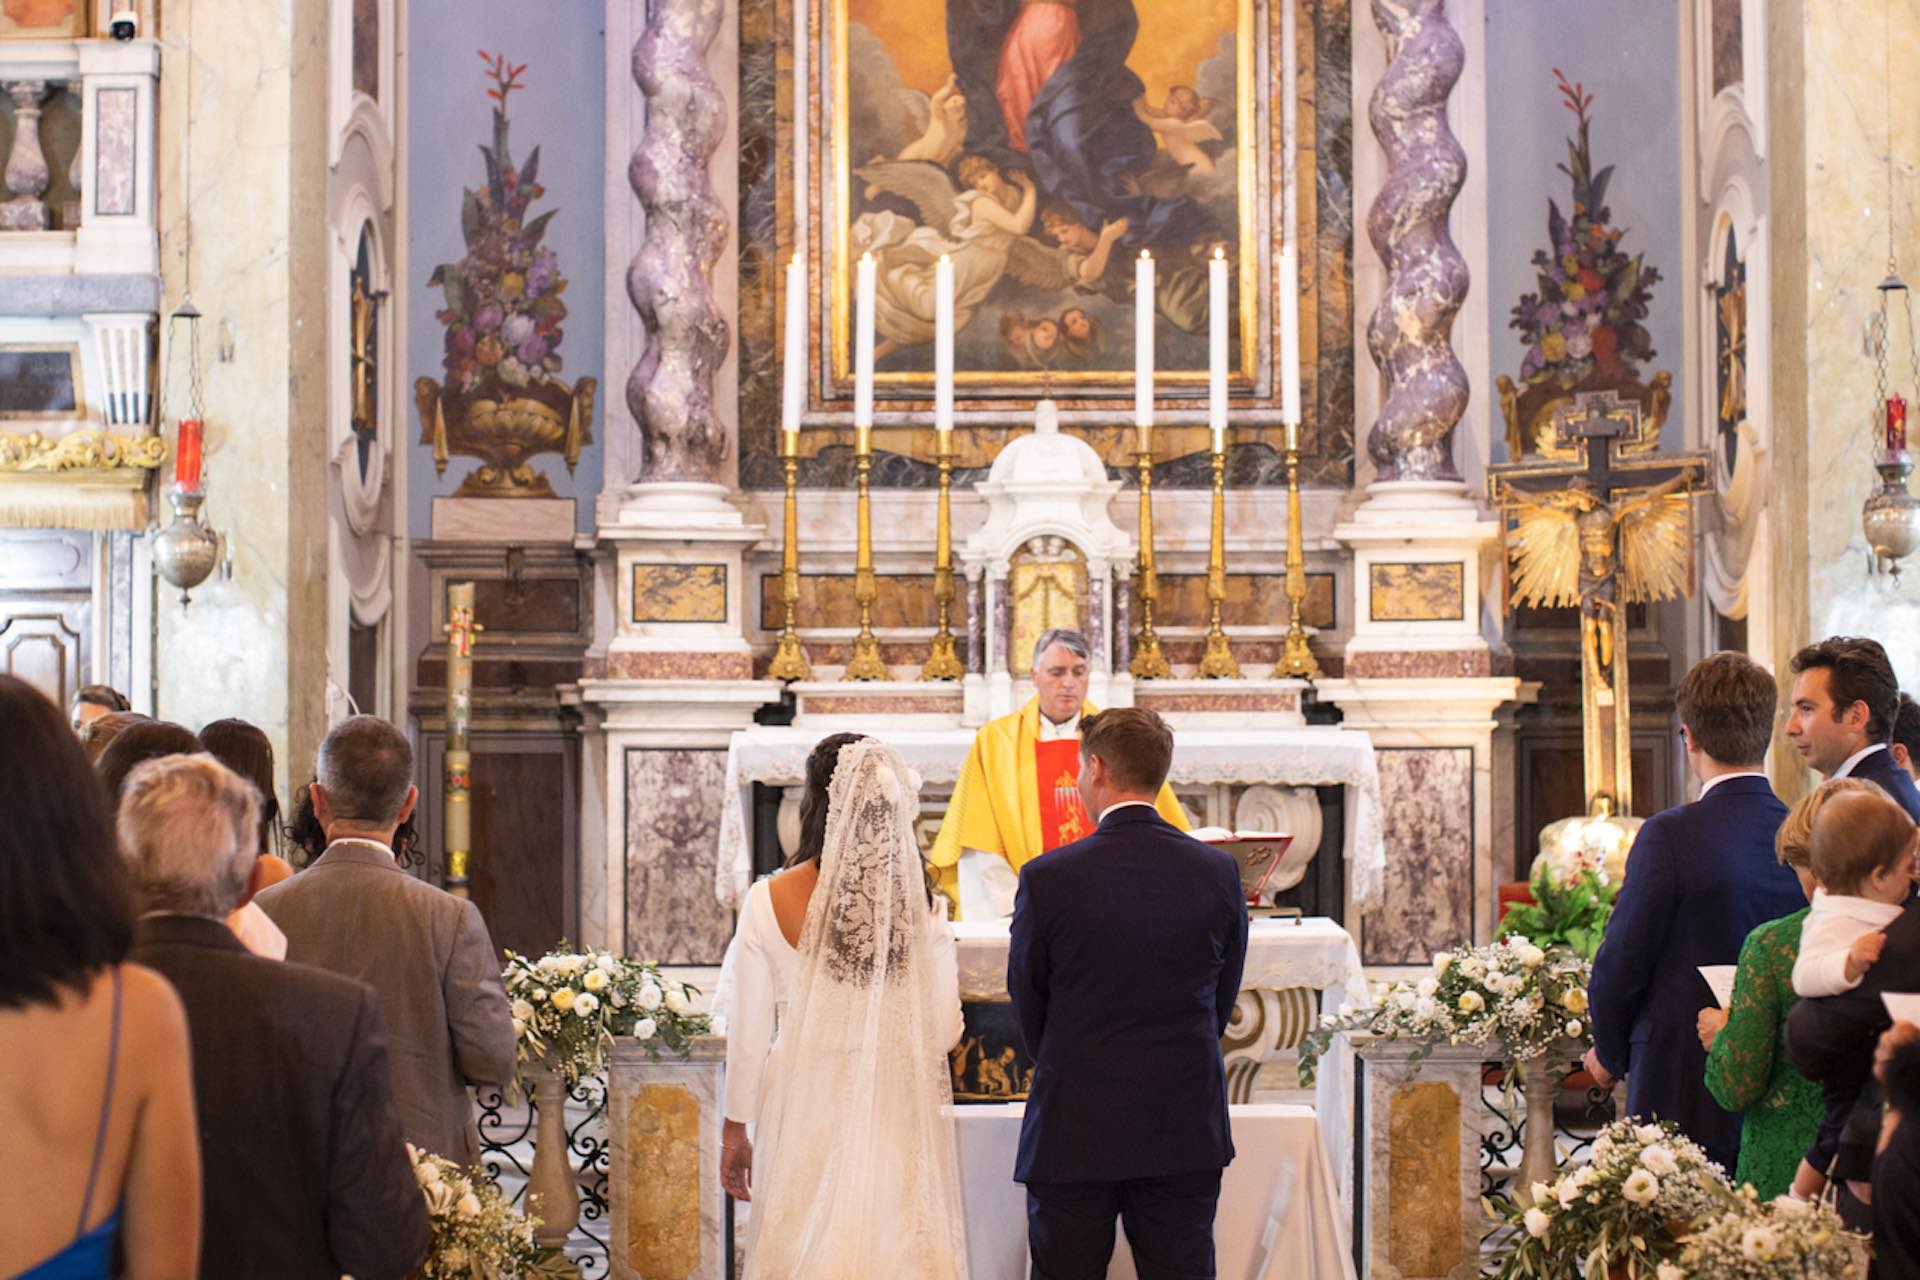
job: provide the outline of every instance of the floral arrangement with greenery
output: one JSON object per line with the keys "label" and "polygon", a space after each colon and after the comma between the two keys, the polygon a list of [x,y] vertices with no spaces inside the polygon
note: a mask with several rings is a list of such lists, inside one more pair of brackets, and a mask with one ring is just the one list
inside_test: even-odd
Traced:
{"label": "floral arrangement with greenery", "polygon": [[645,1044],[656,1061],[662,1046],[686,1058],[694,1036],[724,1033],[724,1024],[694,1008],[699,989],[663,976],[657,965],[618,957],[605,950],[571,951],[564,939],[555,950],[535,961],[508,950],[503,973],[523,1068],[552,1063],[564,1073],[570,1085],[605,1068],[605,1051],[616,1037],[629,1036]]}
{"label": "floral arrangement with greenery", "polygon": [[1847,1231],[1836,1212],[1825,1203],[1795,1200],[1787,1195],[1762,1203],[1751,1185],[1741,1187],[1722,1211],[1691,1227],[1676,1262],[1661,1262],[1655,1272],[1656,1280],[1802,1280],[1806,1277],[1820,1277],[1824,1280],[1858,1280],[1867,1273],[1868,1237]]}
{"label": "floral arrangement with greenery", "polygon": [[1733,1198],[1722,1170],[1670,1122],[1642,1124],[1629,1118],[1609,1125],[1594,1141],[1591,1161],[1549,1183],[1532,1185],[1527,1202],[1501,1197],[1484,1201],[1487,1214],[1508,1228],[1508,1243],[1495,1255],[1500,1280],[1537,1277],[1543,1280],[1610,1280],[1669,1280],[1658,1268],[1677,1257],[1694,1222],[1728,1205]]}
{"label": "floral arrangement with greenery", "polygon": [[427,284],[441,288],[445,304],[435,315],[445,327],[443,364],[449,390],[464,395],[555,382],[562,363],[559,351],[567,309],[560,295],[568,288],[553,251],[540,244],[554,209],[527,220],[528,205],[546,192],[538,182],[539,148],[535,146],[517,168],[508,151],[507,98],[519,88],[526,64],[509,64],[504,56],[478,52],[492,84],[486,95],[493,100],[493,145],[481,147],[487,181],[480,190],[464,190],[460,221],[467,254],[457,263],[436,266]]}
{"label": "floral arrangement with greenery", "polygon": [[470,1176],[459,1164],[408,1145],[407,1149],[416,1180],[427,1206],[431,1228],[431,1244],[427,1258],[415,1274],[425,1280],[494,1280],[499,1277],[556,1277],[576,1274],[560,1251],[536,1245],[533,1233],[538,1221],[516,1211],[496,1184]]}
{"label": "floral arrangement with greenery", "polygon": [[1516,936],[1490,945],[1435,955],[1431,975],[1386,986],[1371,1003],[1350,1011],[1322,1017],[1320,1027],[1305,1037],[1299,1048],[1301,1080],[1310,1084],[1322,1055],[1336,1033],[1357,1031],[1388,1040],[1412,1039],[1420,1044],[1415,1061],[1439,1043],[1486,1045],[1498,1039],[1510,1064],[1545,1056],[1556,1044],[1586,1041],[1587,988],[1592,963],[1565,947],[1543,948]]}
{"label": "floral arrangement with greenery", "polygon": [[1498,937],[1519,936],[1544,949],[1563,944],[1587,962],[1595,958],[1621,886],[1621,876],[1611,869],[1612,850],[1599,841],[1564,845],[1537,858],[1528,884],[1533,901],[1510,906],[1497,931]]}
{"label": "floral arrangement with greenery", "polygon": [[1568,140],[1569,162],[1558,167],[1571,181],[1571,216],[1564,215],[1556,201],[1549,199],[1549,248],[1536,251],[1531,261],[1537,270],[1538,292],[1523,295],[1513,310],[1511,323],[1528,349],[1519,374],[1528,383],[1550,380],[1563,389],[1573,387],[1595,372],[1623,377],[1636,377],[1638,364],[1656,354],[1644,321],[1649,311],[1652,286],[1662,278],[1657,270],[1643,264],[1643,255],[1628,256],[1618,248],[1625,229],[1613,227],[1605,198],[1614,167],[1594,170],[1590,142],[1592,96],[1556,68],[1553,73],[1565,103],[1576,119],[1576,136]]}

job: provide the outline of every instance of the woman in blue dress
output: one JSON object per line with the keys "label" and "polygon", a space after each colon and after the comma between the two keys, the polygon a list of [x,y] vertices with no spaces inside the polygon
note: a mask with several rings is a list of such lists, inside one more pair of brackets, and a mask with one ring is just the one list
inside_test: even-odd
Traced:
{"label": "woman in blue dress", "polygon": [[134,909],[105,791],[59,711],[30,685],[0,675],[0,1132],[5,1134],[7,1173],[0,1185],[0,1275],[36,1280],[186,1279],[197,1272],[201,1219],[201,1181],[185,1016],[174,991],[155,972],[123,962],[130,944]]}

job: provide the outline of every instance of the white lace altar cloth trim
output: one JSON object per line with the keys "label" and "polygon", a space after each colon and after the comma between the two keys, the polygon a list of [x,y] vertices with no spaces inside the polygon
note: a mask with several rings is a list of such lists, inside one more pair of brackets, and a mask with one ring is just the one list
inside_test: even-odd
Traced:
{"label": "white lace altar cloth trim", "polygon": [[[1363,1003],[1368,989],[1358,950],[1349,932],[1329,918],[1311,917],[1298,921],[1266,918],[1252,920],[1241,990],[1305,987],[1330,992],[1327,1013],[1336,1013],[1341,1002]],[[952,925],[956,940],[960,990],[963,1001],[1004,1001],[1007,997],[1006,980],[1009,922],[961,922]]]}
{"label": "white lace altar cloth trim", "polygon": [[[1363,910],[1378,904],[1383,889],[1385,862],[1380,784],[1373,746],[1365,732],[1328,727],[1283,730],[1179,730],[1170,779],[1176,787],[1223,783],[1303,786],[1336,785],[1345,786],[1345,860],[1349,905]],[[751,783],[790,786],[803,783],[806,757],[822,733],[788,727],[764,727],[734,732],[729,742],[715,872],[718,899],[737,910],[751,881]],[[877,730],[872,733],[895,748],[926,785],[950,787],[956,780],[975,736],[972,730]]]}

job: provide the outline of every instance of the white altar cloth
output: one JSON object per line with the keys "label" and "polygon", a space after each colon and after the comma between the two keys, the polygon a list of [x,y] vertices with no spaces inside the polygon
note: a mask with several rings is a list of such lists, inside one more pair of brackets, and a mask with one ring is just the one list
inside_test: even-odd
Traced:
{"label": "white altar cloth", "polygon": [[[1384,884],[1385,857],[1379,776],[1371,739],[1363,732],[1326,726],[1294,729],[1177,730],[1170,781],[1176,786],[1230,782],[1296,786],[1341,785],[1345,786],[1346,869],[1350,909],[1377,906]],[[817,730],[770,726],[737,731],[730,738],[723,789],[730,799],[722,805],[715,871],[715,889],[721,901],[737,909],[752,879],[751,783],[794,786],[803,783],[806,756],[823,735]],[[880,728],[871,733],[898,750],[925,783],[949,786],[956,781],[976,733],[965,729],[912,730]]]}
{"label": "white altar cloth", "polygon": [[[1367,994],[1366,978],[1352,935],[1329,918],[1311,917],[1303,919],[1260,918],[1251,921],[1242,989],[1307,987],[1325,991],[1325,1012],[1338,1013],[1344,1001],[1363,1002]],[[960,990],[963,1001],[1005,1001],[1008,997],[1006,982],[1009,921],[957,922],[952,926],[956,937]]]}
{"label": "white altar cloth", "polygon": [[[1254,1104],[1230,1108],[1236,1158],[1224,1173],[1215,1226],[1217,1274],[1235,1280],[1352,1280],[1355,1275],[1347,1227],[1312,1107]],[[1027,1275],[1025,1188],[1011,1180],[1024,1104],[954,1107],[970,1270],[973,1280],[1024,1280]],[[1136,1274],[1123,1232],[1117,1232],[1115,1255],[1107,1276],[1134,1280]]]}

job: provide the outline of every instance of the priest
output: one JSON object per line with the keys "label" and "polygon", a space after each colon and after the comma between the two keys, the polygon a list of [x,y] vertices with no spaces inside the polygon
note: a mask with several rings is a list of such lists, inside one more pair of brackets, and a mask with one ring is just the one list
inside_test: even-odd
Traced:
{"label": "priest", "polygon": [[[1086,812],[1077,787],[1080,764],[1079,722],[1097,709],[1084,700],[1089,683],[1090,647],[1079,631],[1056,629],[1046,631],[1036,643],[1032,667],[1035,696],[1018,712],[989,722],[980,729],[961,772],[931,854],[944,893],[957,905],[961,920],[993,919],[1011,916],[1019,868],[1039,855],[1093,833],[1095,822]],[[1170,788],[1163,783],[1156,802],[1158,813],[1183,831],[1191,826]]]}

